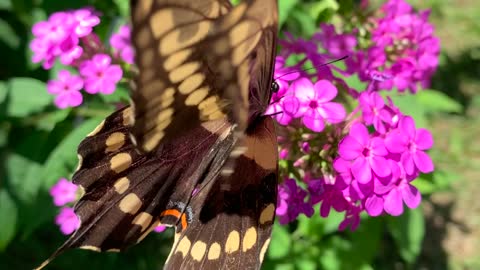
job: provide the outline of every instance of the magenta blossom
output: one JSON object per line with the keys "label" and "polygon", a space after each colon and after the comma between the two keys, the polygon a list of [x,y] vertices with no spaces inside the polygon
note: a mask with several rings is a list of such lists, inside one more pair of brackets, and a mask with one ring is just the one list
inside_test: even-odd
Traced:
{"label": "magenta blossom", "polygon": [[417,170],[423,173],[431,173],[434,169],[434,165],[431,159],[424,151],[430,149],[433,144],[433,140],[432,136],[428,130],[421,128],[416,130],[414,119],[409,116],[405,116],[400,119],[399,124],[397,129],[393,131],[386,137],[385,144],[388,150],[393,153],[401,154],[401,163],[405,171],[409,175],[413,175]]}
{"label": "magenta blossom", "polygon": [[101,93],[104,94],[111,94],[115,91],[117,82],[118,83],[123,76],[122,70],[119,65],[112,65],[110,56],[103,54],[95,54],[93,58],[82,63],[80,67],[80,73],[85,79],[85,91],[91,94]]}
{"label": "magenta blossom", "polygon": [[70,202],[74,202],[77,198],[77,194],[78,186],[76,185],[64,178],[61,178],[55,185],[51,187],[50,191],[50,195],[52,196],[54,200],[54,204],[57,206],[62,206]]}
{"label": "magenta blossom", "polygon": [[134,50],[131,43],[131,30],[128,25],[124,25],[119,28],[117,33],[112,34],[110,41],[111,46],[118,52],[122,60],[129,64],[134,64]]}
{"label": "magenta blossom", "polygon": [[161,232],[165,231],[167,227],[163,225],[158,225],[158,226],[154,228],[154,232],[160,233]]}
{"label": "magenta blossom", "polygon": [[384,177],[391,174],[391,170],[385,158],[388,153],[385,147],[383,139],[379,137],[370,137],[367,129],[363,124],[357,123],[350,128],[349,136],[348,134],[339,144],[339,154],[344,159],[352,162],[351,169],[352,173],[356,180],[363,184],[367,183],[372,180],[372,170],[377,176]]}
{"label": "magenta blossom", "polygon": [[416,178],[416,174],[414,177],[404,175],[397,185],[388,193],[383,196],[384,202],[384,211],[393,216],[397,216],[403,214],[403,203],[405,203],[409,208],[414,209],[418,207],[421,201],[421,195],[417,188],[413,186],[410,182]]}
{"label": "magenta blossom", "polygon": [[293,105],[285,108],[287,113],[292,115],[295,117],[301,117],[304,125],[310,129],[317,132],[323,131],[326,121],[333,124],[343,121],[347,113],[341,103],[331,102],[337,95],[337,90],[333,84],[325,80],[320,80],[313,85],[309,79],[302,78],[295,81],[291,86],[294,97],[298,100],[298,105]]}
{"label": "magenta blossom", "polygon": [[309,217],[313,216],[314,211],[312,206],[306,200],[307,192],[301,187],[299,187],[294,179],[287,179],[284,183],[280,184],[278,188],[278,200],[276,212],[277,216],[279,216],[279,220],[280,224],[286,224],[296,219],[298,215],[302,213]]}
{"label": "magenta blossom", "polygon": [[386,105],[382,97],[376,92],[364,92],[360,95],[359,100],[360,105],[362,112],[363,119],[366,125],[373,125],[376,131],[382,134],[386,133],[386,128],[385,123],[392,125],[393,113]]}
{"label": "magenta blossom", "polygon": [[65,207],[61,209],[59,214],[57,215],[55,219],[55,223],[60,226],[60,229],[63,234],[68,235],[72,233],[78,228],[80,224],[80,220],[76,215],[74,212],[73,208],[67,207]]}
{"label": "magenta blossom", "polygon": [[99,24],[100,20],[93,10],[86,8],[77,10],[53,13],[46,21],[40,21],[33,26],[32,31],[34,38],[29,46],[34,53],[32,59],[33,63],[43,62],[43,68],[50,69],[53,65],[56,59],[59,58],[61,63],[65,65],[70,65],[74,64],[75,60],[79,59],[83,53],[83,49],[80,45],[81,38],[88,36],[92,31],[93,27]]}
{"label": "magenta blossom", "polygon": [[69,107],[75,107],[80,105],[83,101],[83,97],[80,91],[83,86],[83,81],[80,76],[76,75],[72,75],[68,70],[61,70],[58,74],[58,80],[52,80],[48,82],[47,87],[47,91],[51,94],[56,95],[54,102],[58,108],[63,109]]}

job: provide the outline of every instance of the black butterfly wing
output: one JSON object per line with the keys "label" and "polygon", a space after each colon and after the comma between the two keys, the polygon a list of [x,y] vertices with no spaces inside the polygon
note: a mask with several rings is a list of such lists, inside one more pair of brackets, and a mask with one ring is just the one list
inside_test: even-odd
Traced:
{"label": "black butterfly wing", "polygon": [[[238,138],[248,126],[250,103],[249,85],[252,79],[252,65],[255,60],[256,53],[266,31],[276,27],[276,1],[269,0],[257,1],[245,1],[233,8],[225,1],[202,0],[198,1],[138,0],[132,2],[133,43],[136,49],[136,61],[139,71],[132,96],[135,120],[133,131],[134,142],[142,151],[149,152],[171,138],[186,133],[203,122],[228,117],[229,121],[236,126]],[[271,53],[274,44],[268,44],[268,49]],[[271,74],[262,74],[261,77],[271,77]],[[270,62],[267,69],[272,66]],[[270,38],[271,43],[275,38]],[[262,91],[268,91],[268,87]]]}
{"label": "black butterfly wing", "polygon": [[277,195],[277,145],[273,122],[270,117],[264,117],[257,122],[250,132],[240,142],[246,149],[244,153],[237,158],[235,173],[228,176],[218,175],[216,179],[205,184],[192,199],[191,203],[194,215],[192,223],[183,231],[176,234],[174,245],[164,269],[259,269],[270,241],[270,236],[274,218]]}
{"label": "black butterfly wing", "polygon": [[[191,132],[164,143],[162,147],[154,152],[143,154],[139,153],[129,137],[131,129],[132,108],[128,107],[115,112],[108,117],[82,141],[78,149],[79,165],[73,177],[72,181],[84,190],[84,194],[75,206],[75,213],[79,216],[81,223],[79,229],[66,241],[42,267],[60,253],[69,248],[80,248],[98,251],[119,251],[139,242],[159,224],[186,226],[182,221],[186,218],[183,214],[196,185],[200,181],[210,182],[210,171],[219,171],[232,149],[234,144],[232,128],[225,119],[206,122],[195,128]],[[177,210],[181,215],[171,215],[167,210]]]}

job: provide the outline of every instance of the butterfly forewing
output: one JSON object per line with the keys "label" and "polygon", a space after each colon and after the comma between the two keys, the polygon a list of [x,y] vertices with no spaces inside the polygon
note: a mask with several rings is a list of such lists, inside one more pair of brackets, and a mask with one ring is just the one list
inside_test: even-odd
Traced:
{"label": "butterfly forewing", "polygon": [[[133,40],[137,53],[136,60],[140,75],[135,79],[136,87],[132,94],[135,114],[135,122],[133,130],[134,142],[145,152],[151,151],[170,138],[189,131],[202,122],[227,117],[229,121],[237,126],[239,136],[248,125],[250,68],[254,60],[257,48],[263,40],[263,31],[270,31],[276,19],[257,11],[262,8],[272,8],[265,4],[275,1],[246,1],[233,8],[225,1],[145,1],[132,1]],[[269,71],[261,76],[271,76]]]}

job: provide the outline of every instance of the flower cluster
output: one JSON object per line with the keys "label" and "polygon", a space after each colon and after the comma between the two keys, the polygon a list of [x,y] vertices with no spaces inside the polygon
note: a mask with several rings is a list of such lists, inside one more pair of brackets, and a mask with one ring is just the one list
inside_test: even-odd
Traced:
{"label": "flower cluster", "polygon": [[[66,235],[72,234],[75,230],[79,228],[80,224],[80,220],[74,211],[72,204],[77,201],[80,195],[80,191],[77,185],[74,184],[70,181],[64,178],[60,178],[55,185],[50,188],[50,195],[52,196],[54,205],[58,207],[61,207],[59,213],[55,219],[55,223],[59,226],[62,233]],[[166,228],[165,226],[159,225],[152,231],[159,232],[163,232]]]}
{"label": "flower cluster", "polygon": [[[295,39],[288,32],[285,40],[279,41],[283,47],[276,62],[275,77],[280,89],[273,96],[267,114],[273,115],[284,130],[279,138],[281,167],[280,175],[285,181],[279,186],[277,215],[282,225],[294,220],[301,214],[313,216],[313,205],[320,204],[320,216],[327,217],[332,209],[345,213],[345,218],[339,226],[341,230],[350,227],[353,231],[359,225],[361,212],[365,212],[372,217],[384,214],[395,216],[403,213],[405,205],[410,208],[416,208],[421,200],[421,194],[411,183],[422,173],[431,173],[435,166],[425,151],[433,146],[432,135],[426,129],[416,128],[413,118],[404,114],[395,106],[390,98],[384,99],[378,92],[396,87],[400,92],[408,89],[414,94],[417,90],[417,83],[426,86],[438,63],[438,39],[432,35],[433,28],[427,21],[429,12],[414,13],[413,9],[403,0],[392,0],[382,6],[382,18],[369,18],[378,25],[371,30],[369,48],[361,48],[358,41],[358,30],[338,34],[332,25],[323,24],[311,40]],[[356,77],[369,82],[365,89],[351,89],[339,75]],[[329,61],[346,55],[352,56],[345,60],[345,68],[341,69],[334,65],[324,65]],[[355,100],[355,106],[348,115],[343,105],[346,99]],[[285,67],[286,59],[293,57],[299,60],[295,66]],[[308,62],[314,67],[314,73],[303,68]],[[394,47],[403,40],[404,48]]]}
{"label": "flower cluster", "polygon": [[47,20],[36,23],[32,29],[34,37],[30,45],[33,54],[32,61],[36,63],[42,62],[43,69],[51,69],[57,59],[64,65],[79,71],[80,75],[73,74],[67,70],[61,70],[58,74],[58,79],[49,81],[47,88],[49,93],[55,95],[54,103],[59,108],[75,107],[81,105],[83,101],[82,88],[89,94],[110,94],[114,92],[117,84],[122,78],[123,72],[120,64],[124,62],[128,64],[133,64],[133,49],[130,43],[130,28],[126,26],[121,26],[118,33],[113,34],[110,41],[113,51],[109,53],[104,47],[92,29],[101,22],[97,12],[90,8],[83,8],[77,10],[53,13]]}

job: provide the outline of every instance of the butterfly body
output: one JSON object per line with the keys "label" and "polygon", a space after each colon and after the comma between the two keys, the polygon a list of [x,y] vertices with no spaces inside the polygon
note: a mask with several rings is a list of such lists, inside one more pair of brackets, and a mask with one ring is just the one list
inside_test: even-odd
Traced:
{"label": "butterfly body", "polygon": [[277,5],[275,0],[247,0],[234,7],[227,0],[200,0],[196,1],[176,0],[131,0],[133,31],[132,35],[138,70],[131,93],[132,105],[111,114],[80,144],[78,152],[81,163],[72,180],[86,191],[74,209],[81,221],[81,226],[75,233],[54,255],[68,248],[81,248],[99,251],[119,251],[139,242],[160,223],[175,227],[176,237],[164,269],[259,269],[268,246],[274,218],[277,194],[277,145],[274,125],[271,118],[263,115],[271,95],[277,24]]}

